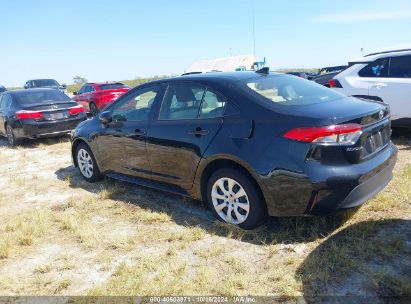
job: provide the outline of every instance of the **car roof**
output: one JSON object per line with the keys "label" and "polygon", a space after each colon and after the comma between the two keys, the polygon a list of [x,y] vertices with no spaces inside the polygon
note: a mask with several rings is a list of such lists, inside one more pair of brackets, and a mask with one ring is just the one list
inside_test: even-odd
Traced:
{"label": "car roof", "polygon": [[50,80],[57,81],[55,79],[47,78],[43,78],[39,79],[31,79],[26,81],[30,81],[45,80]]}
{"label": "car roof", "polygon": [[[175,81],[173,80],[184,81],[199,81],[199,80],[203,81],[217,82],[221,81],[236,82],[243,80],[246,80],[254,78],[262,77],[266,77],[268,75],[258,73],[254,71],[236,71],[234,72],[213,72],[197,74],[193,74],[185,75],[169,78],[154,81],[154,82]],[[279,73],[272,73],[270,72],[269,76],[274,75],[284,75]]]}
{"label": "car roof", "polygon": [[108,82],[89,82],[85,84],[90,85],[98,85],[96,86],[111,84],[123,84],[122,82],[116,81],[112,81]]}
{"label": "car roof", "polygon": [[372,53],[356,59],[349,62],[350,64],[359,63],[366,63],[374,61],[381,58],[392,57],[407,55],[411,55],[411,49],[401,49],[403,50],[398,50],[384,51],[376,53]]}

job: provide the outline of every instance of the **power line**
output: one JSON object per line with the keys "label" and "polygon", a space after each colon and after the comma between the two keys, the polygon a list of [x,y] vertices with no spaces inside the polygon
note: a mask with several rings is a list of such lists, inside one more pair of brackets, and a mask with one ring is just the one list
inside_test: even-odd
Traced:
{"label": "power line", "polygon": [[256,47],[255,30],[255,0],[252,0],[252,19],[253,35],[253,43],[254,57],[256,57]]}

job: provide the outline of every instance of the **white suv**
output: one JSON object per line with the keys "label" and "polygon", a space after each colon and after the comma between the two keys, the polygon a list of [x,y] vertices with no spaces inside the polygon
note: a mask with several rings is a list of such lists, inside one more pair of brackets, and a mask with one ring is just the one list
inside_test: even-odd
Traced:
{"label": "white suv", "polygon": [[386,103],[390,106],[392,123],[395,126],[404,126],[411,127],[411,48],[404,50],[400,50],[383,52],[371,54],[349,63],[349,67],[345,70],[335,76],[328,82],[331,88],[344,94],[350,96],[369,99]]}

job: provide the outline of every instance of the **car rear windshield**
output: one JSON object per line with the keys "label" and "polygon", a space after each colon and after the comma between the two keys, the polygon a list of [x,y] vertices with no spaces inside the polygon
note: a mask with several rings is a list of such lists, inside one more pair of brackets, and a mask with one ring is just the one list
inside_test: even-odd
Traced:
{"label": "car rear windshield", "polygon": [[14,98],[20,105],[25,106],[35,104],[47,104],[55,102],[64,101],[71,101],[71,99],[65,94],[55,89],[46,90],[36,89],[38,90],[26,91],[22,91],[13,93]]}
{"label": "car rear windshield", "polygon": [[255,92],[275,104],[288,106],[293,105],[305,105],[326,102],[342,98],[345,97],[341,94],[333,91],[314,82],[292,76],[274,75],[273,76],[263,77],[258,77],[260,78],[245,81],[246,88]]}
{"label": "car rear windshield", "polygon": [[58,82],[52,79],[41,79],[37,80],[33,80],[33,86],[36,87],[54,86],[59,86]]}
{"label": "car rear windshield", "polygon": [[105,84],[99,85],[100,89],[103,90],[110,90],[115,89],[128,88],[127,86],[121,83],[114,83],[110,84]]}

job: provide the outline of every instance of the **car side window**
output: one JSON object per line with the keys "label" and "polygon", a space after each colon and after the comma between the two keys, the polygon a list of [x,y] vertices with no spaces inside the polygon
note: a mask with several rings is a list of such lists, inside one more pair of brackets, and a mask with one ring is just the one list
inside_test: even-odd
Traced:
{"label": "car side window", "polygon": [[0,110],[4,112],[4,111],[8,110],[10,106],[12,101],[10,95],[8,94],[4,94],[2,98],[1,99]]}
{"label": "car side window", "polygon": [[382,58],[376,60],[365,67],[359,71],[358,75],[361,77],[388,77],[388,59],[386,58]]}
{"label": "car side window", "polygon": [[138,90],[137,91],[126,96],[120,100],[115,105],[112,112],[112,117],[113,121],[139,121],[148,120],[150,111],[157,95],[161,89],[161,85],[151,87]]}
{"label": "car side window", "polygon": [[196,85],[188,84],[171,84],[168,88],[162,104],[159,116],[159,120],[170,120],[193,119],[197,119],[202,100],[206,91],[204,87]]}
{"label": "car side window", "polygon": [[85,93],[85,91],[86,85],[85,85],[83,86],[82,86],[78,92],[78,95]]}
{"label": "car side window", "polygon": [[389,77],[396,78],[411,78],[411,56],[399,56],[397,57],[392,57],[390,60]]}
{"label": "car side window", "polygon": [[203,97],[199,114],[199,118],[214,118],[223,116],[224,106],[225,108],[226,101],[225,97],[220,94],[207,90]]}

